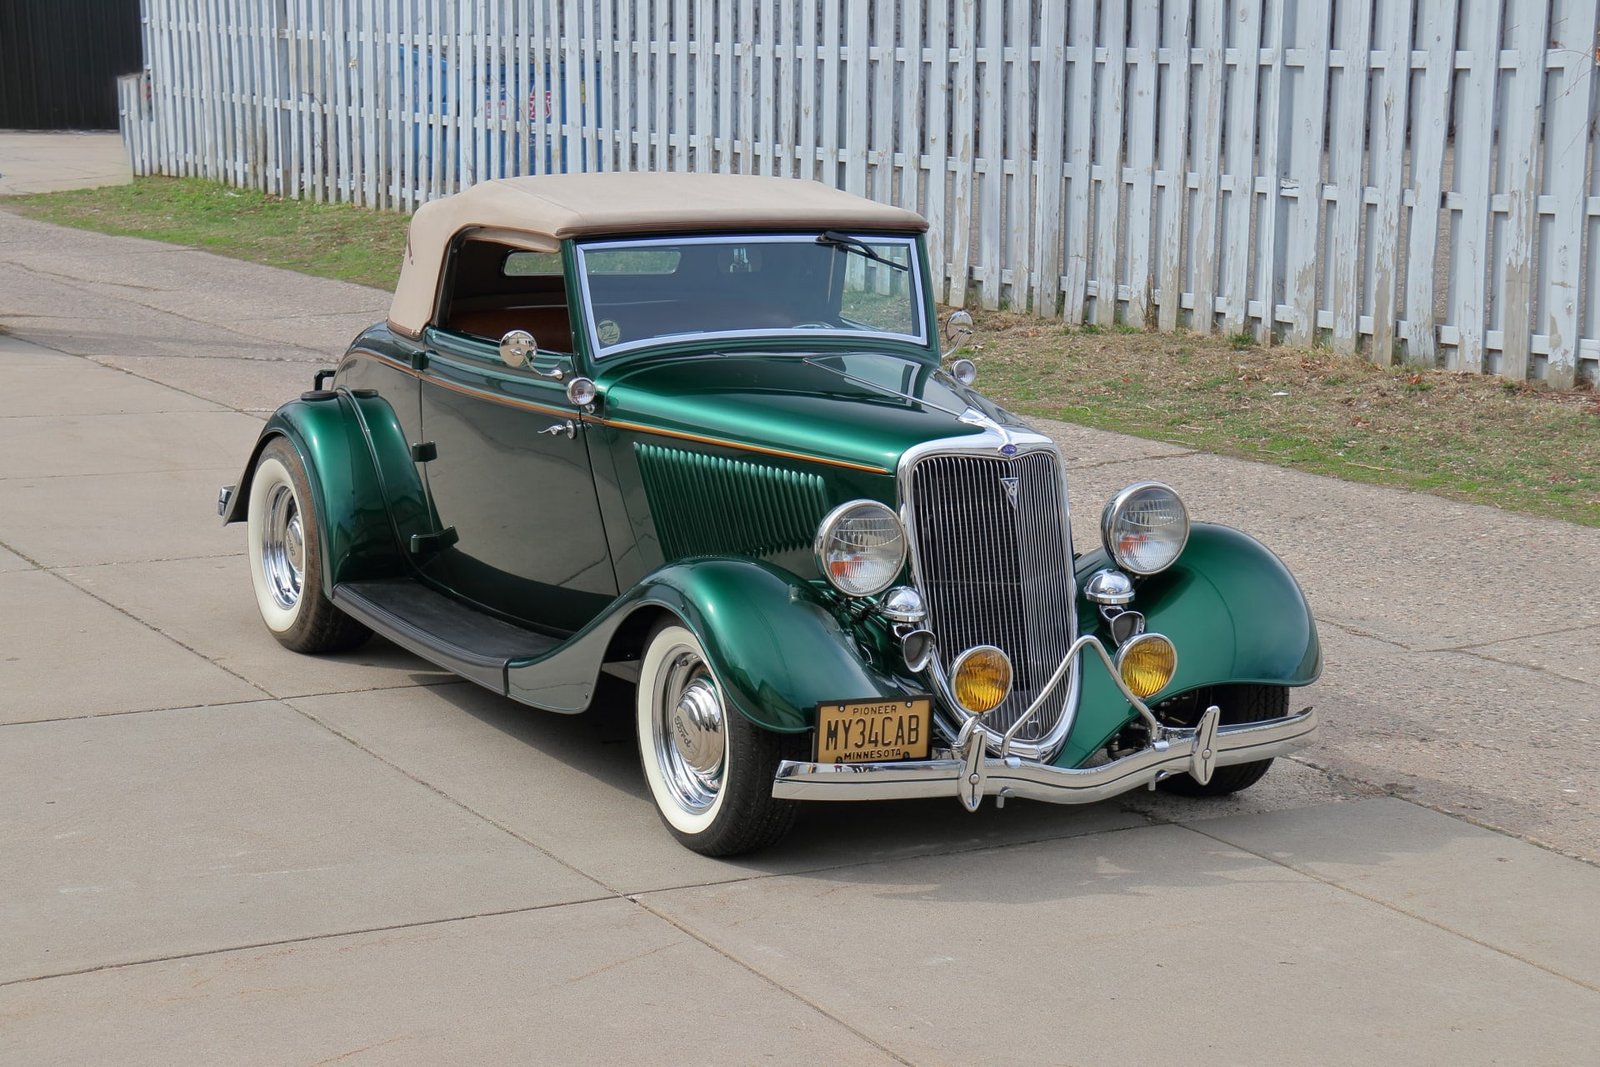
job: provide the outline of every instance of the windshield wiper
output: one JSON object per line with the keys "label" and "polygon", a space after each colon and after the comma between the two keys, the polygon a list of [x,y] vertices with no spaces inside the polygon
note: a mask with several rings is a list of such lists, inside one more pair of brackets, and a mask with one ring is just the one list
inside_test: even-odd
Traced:
{"label": "windshield wiper", "polygon": [[867,243],[855,237],[832,230],[825,231],[816,238],[817,244],[830,246],[841,250],[854,253],[902,272],[906,272],[910,269],[906,264],[898,263],[883,256],[871,248]]}

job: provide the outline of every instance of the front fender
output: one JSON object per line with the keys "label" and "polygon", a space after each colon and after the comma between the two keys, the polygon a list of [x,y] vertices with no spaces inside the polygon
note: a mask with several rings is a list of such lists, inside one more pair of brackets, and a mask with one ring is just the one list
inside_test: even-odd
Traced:
{"label": "front fender", "polygon": [[[1219,525],[1195,524],[1181,557],[1169,570],[1140,580],[1132,607],[1144,613],[1148,630],[1168,636],[1177,650],[1178,664],[1174,679],[1151,703],[1201,687],[1220,684],[1308,685],[1321,674],[1321,653],[1314,620],[1303,593],[1285,565],[1264,545],[1238,530]],[[1086,658],[1078,724],[1056,764],[1078,767],[1135,716],[1133,710],[1104,670]],[[1080,587],[1095,571],[1110,565],[1103,549],[1079,557],[1076,567]],[[1090,604],[1079,615],[1083,633],[1102,628],[1097,613]]]}
{"label": "front fender", "polygon": [[268,417],[223,516],[224,524],[245,520],[251,484],[261,452],[272,439],[282,437],[295,449],[307,478],[318,518],[316,533],[322,552],[323,593],[331,595],[335,583],[400,573],[403,568],[385,498],[360,421],[356,418],[353,400],[343,393],[287,402]]}
{"label": "front fender", "polygon": [[816,588],[788,572],[763,562],[728,558],[702,558],[668,565],[648,576],[578,635],[544,658],[509,665],[508,695],[545,708],[574,711],[586,707],[613,636],[642,612],[671,611],[699,638],[729,704],[752,722],[778,732],[798,732],[814,728],[816,705],[825,701],[903,698],[912,694],[896,679],[867,662],[851,634],[837,621]]}

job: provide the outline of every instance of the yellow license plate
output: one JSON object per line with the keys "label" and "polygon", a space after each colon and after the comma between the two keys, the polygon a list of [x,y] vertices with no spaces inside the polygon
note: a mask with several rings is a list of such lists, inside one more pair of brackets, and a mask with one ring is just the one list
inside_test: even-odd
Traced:
{"label": "yellow license plate", "polygon": [[911,700],[859,701],[820,704],[817,713],[816,763],[855,763],[927,758],[930,752],[932,720],[932,698],[925,697]]}

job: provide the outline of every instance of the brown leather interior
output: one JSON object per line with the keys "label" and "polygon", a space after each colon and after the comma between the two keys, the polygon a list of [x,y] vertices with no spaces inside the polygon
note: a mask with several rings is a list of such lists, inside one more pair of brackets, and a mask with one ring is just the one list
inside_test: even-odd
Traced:
{"label": "brown leather interior", "polygon": [[540,350],[564,353],[573,351],[571,326],[567,309],[559,307],[508,307],[457,311],[446,324],[446,328],[498,342],[508,331],[520,329],[532,334]]}
{"label": "brown leather interior", "polygon": [[447,329],[498,342],[508,331],[520,329],[532,333],[540,350],[570,354],[574,349],[563,278],[559,273],[520,275],[506,273],[507,256],[518,250],[495,242],[465,238],[458,244],[449,268],[449,291],[443,306],[444,314],[440,324]]}

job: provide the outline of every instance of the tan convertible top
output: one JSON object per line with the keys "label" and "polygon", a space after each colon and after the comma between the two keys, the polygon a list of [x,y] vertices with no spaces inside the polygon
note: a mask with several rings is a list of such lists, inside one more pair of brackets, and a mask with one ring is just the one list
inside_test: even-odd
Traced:
{"label": "tan convertible top", "polygon": [[468,229],[491,231],[483,236],[529,250],[556,251],[562,239],[606,235],[827,228],[899,231],[926,231],[926,221],[912,211],[880,204],[812,181],[750,175],[616,172],[610,173],[508,178],[483,182],[453,196],[422,205],[411,220],[406,249],[389,316],[390,327],[411,337],[418,336],[433,312],[446,251],[457,234]]}

